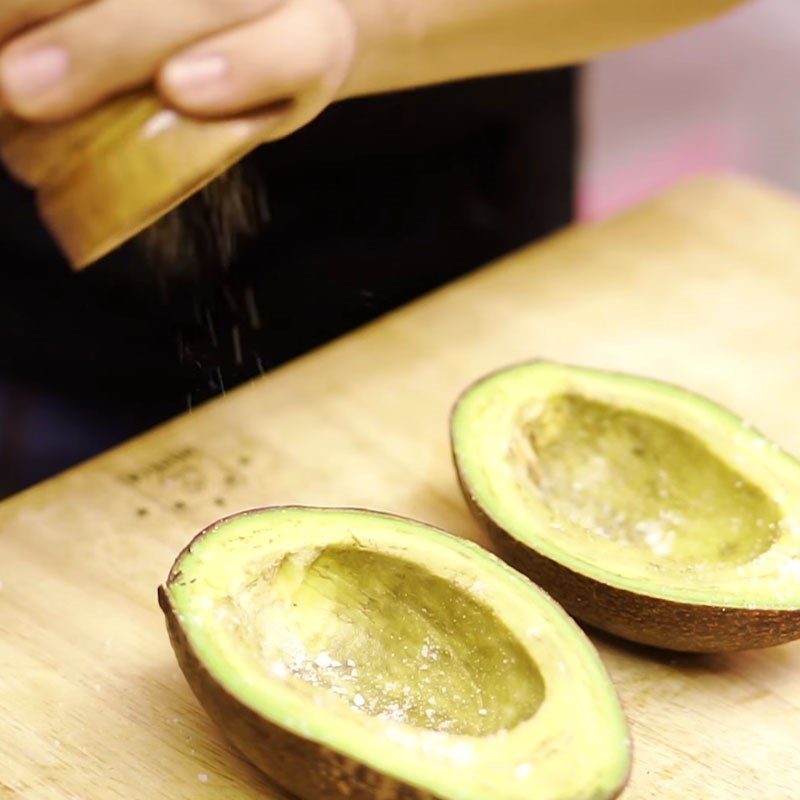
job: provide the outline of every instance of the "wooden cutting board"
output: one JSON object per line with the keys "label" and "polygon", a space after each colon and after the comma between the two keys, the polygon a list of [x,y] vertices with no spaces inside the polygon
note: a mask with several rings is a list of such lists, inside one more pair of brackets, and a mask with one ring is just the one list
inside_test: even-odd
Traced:
{"label": "wooden cutting board", "polygon": [[[792,451],[800,451],[800,203],[769,190],[736,179],[706,179],[685,184],[619,219],[565,233],[507,259],[92,462],[0,505],[0,798],[227,800],[280,796],[233,754],[190,695],[170,650],[154,592],[177,552],[199,528],[227,512],[257,505],[293,503],[373,507],[419,518],[478,540],[457,489],[448,451],[447,416],[461,387],[488,370],[522,359],[540,357],[643,373],[683,384],[729,405]],[[800,797],[800,644],[725,657],[671,655],[594,638],[618,688],[635,738],[635,769],[624,800],[795,800]]]}

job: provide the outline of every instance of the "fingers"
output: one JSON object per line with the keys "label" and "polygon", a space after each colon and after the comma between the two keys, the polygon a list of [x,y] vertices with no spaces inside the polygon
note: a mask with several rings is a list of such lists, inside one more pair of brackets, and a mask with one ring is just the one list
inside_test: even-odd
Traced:
{"label": "fingers", "polygon": [[33,25],[52,18],[70,9],[88,2],[90,0],[4,0],[0,9],[0,42]]}
{"label": "fingers", "polygon": [[158,87],[171,103],[191,114],[205,116],[229,116],[288,102],[285,125],[280,126],[282,135],[287,127],[298,127],[308,121],[335,98],[349,71],[355,48],[355,28],[350,14],[339,0],[294,0],[266,17],[209,39],[168,61],[161,70]]}
{"label": "fingers", "polygon": [[[164,60],[177,51],[209,35],[260,17],[279,4],[282,0],[95,0],[17,37],[0,52],[0,96],[5,107],[20,116],[33,120],[56,120],[84,111],[112,95],[148,82]],[[54,3],[68,0],[42,0]]]}

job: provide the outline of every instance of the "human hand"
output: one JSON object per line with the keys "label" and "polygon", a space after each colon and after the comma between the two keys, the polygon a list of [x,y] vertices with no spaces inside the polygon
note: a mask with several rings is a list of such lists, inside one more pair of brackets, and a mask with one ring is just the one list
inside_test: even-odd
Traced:
{"label": "human hand", "polygon": [[30,121],[60,120],[84,112],[116,94],[154,82],[165,99],[178,109],[195,116],[226,117],[267,110],[275,116],[275,135],[286,135],[312,119],[338,97],[355,59],[358,38],[354,17],[344,0],[88,0],[2,0],[0,15],[0,95],[2,107]]}

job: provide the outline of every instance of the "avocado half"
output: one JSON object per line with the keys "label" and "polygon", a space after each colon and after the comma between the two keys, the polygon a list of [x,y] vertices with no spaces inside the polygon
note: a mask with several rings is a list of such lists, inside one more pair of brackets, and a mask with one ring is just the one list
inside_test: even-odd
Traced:
{"label": "avocado half", "polygon": [[201,533],[180,555],[158,595],[179,664],[199,701],[235,746],[278,784],[302,799],[488,800],[598,800],[616,797],[627,779],[630,759],[627,728],[614,690],[592,645],[561,608],[523,576],[477,546],[415,521],[366,511],[288,507],[250,511],[222,520]]}
{"label": "avocado half", "polygon": [[544,362],[514,366],[479,380],[460,397],[451,417],[451,435],[455,463],[465,498],[503,557],[554,596],[571,614],[587,623],[633,641],[676,650],[706,652],[764,647],[800,639],[800,463],[737,417],[708,400],[671,385],[647,379]]}

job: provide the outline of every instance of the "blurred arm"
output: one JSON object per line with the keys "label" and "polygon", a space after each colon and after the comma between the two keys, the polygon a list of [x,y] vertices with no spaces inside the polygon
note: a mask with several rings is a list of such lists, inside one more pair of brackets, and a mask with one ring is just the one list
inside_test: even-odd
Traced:
{"label": "blurred arm", "polygon": [[355,13],[362,38],[359,57],[341,96],[353,96],[485,75],[531,70],[580,62],[607,51],[622,48],[699,23],[740,4],[742,0],[345,0]]}

